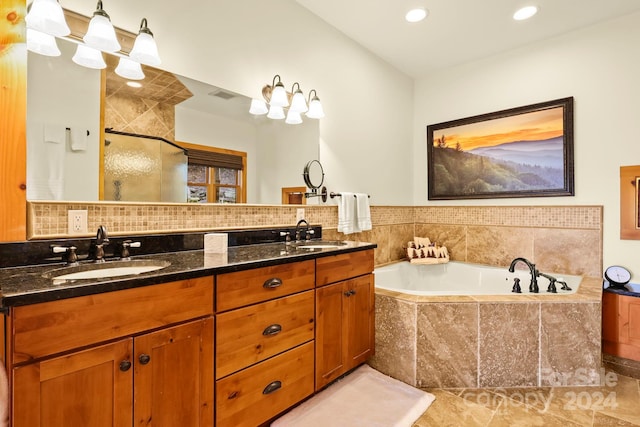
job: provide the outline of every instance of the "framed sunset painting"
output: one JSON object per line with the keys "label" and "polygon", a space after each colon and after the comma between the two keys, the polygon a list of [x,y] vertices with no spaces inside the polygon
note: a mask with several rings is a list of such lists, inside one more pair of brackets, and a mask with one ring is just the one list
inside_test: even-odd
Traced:
{"label": "framed sunset painting", "polygon": [[562,196],[574,196],[573,141],[573,97],[560,99],[427,126],[428,200],[523,197]]}

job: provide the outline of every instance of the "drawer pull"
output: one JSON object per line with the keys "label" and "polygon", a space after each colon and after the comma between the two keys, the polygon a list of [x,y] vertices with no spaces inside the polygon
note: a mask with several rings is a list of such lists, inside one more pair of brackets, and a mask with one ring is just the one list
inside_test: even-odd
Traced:
{"label": "drawer pull", "polygon": [[281,388],[282,384],[281,385],[281,381],[275,381],[271,383],[264,388],[263,393],[264,394],[266,395],[276,391]]}
{"label": "drawer pull", "polygon": [[124,372],[128,371],[131,367],[132,363],[128,360],[122,360],[119,365],[119,369],[123,372]]}
{"label": "drawer pull", "polygon": [[263,287],[266,289],[274,289],[282,285],[283,281],[279,278],[275,277],[267,280],[264,282]]}
{"label": "drawer pull", "polygon": [[272,336],[277,334],[281,332],[283,327],[279,324],[273,324],[264,329],[263,334],[265,336]]}
{"label": "drawer pull", "polygon": [[139,360],[140,364],[145,365],[149,363],[150,361],[150,356],[144,353],[139,356]]}

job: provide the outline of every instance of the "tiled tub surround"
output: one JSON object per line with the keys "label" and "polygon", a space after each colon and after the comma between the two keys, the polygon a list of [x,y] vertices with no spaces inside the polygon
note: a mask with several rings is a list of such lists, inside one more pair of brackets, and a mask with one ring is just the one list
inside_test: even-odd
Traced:
{"label": "tiled tub surround", "polygon": [[454,388],[501,387],[526,387],[572,385],[597,385],[601,378],[601,280],[594,278],[584,278],[576,295],[531,295],[527,293],[504,296],[413,296],[381,289],[376,289],[376,353],[370,363],[376,369],[412,385],[424,387]]}

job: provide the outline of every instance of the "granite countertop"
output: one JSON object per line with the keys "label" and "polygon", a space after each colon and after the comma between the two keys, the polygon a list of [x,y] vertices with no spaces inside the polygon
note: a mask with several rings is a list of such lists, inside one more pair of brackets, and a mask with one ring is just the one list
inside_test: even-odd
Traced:
{"label": "granite countertop", "polygon": [[0,268],[1,308],[18,306],[125,289],[248,269],[306,260],[343,253],[375,248],[377,244],[361,242],[344,241],[342,246],[330,248],[307,249],[281,243],[271,243],[229,247],[227,254],[205,254],[203,250],[183,251],[131,257],[135,260],[169,261],[170,265],[162,269],[141,274],[99,279],[87,279],[68,281],[56,285],[53,280],[43,277],[43,274],[51,270],[64,267],[62,263],[21,267]]}

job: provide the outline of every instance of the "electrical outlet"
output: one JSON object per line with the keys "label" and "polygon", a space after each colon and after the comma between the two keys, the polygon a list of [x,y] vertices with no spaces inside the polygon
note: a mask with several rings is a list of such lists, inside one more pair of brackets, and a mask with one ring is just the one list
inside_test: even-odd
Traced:
{"label": "electrical outlet", "polygon": [[87,210],[68,210],[68,234],[86,234],[88,231],[88,214]]}
{"label": "electrical outlet", "polygon": [[305,219],[305,209],[303,208],[297,208],[296,213],[296,222],[302,220],[300,219]]}

